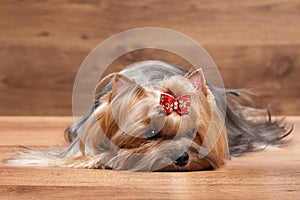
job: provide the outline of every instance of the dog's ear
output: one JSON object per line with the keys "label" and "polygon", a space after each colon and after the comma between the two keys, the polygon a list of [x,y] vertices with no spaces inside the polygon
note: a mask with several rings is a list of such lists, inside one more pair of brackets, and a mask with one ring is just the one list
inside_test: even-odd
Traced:
{"label": "dog's ear", "polygon": [[136,84],[136,82],[128,77],[124,75],[120,74],[116,74],[114,78],[114,80],[112,90],[112,94],[111,99],[112,99],[123,91],[127,89],[131,86]]}
{"label": "dog's ear", "polygon": [[206,82],[202,69],[200,69],[202,68],[198,69],[192,72],[186,76],[189,81],[194,85],[194,87],[202,92],[203,92],[204,95],[207,96],[207,87]]}

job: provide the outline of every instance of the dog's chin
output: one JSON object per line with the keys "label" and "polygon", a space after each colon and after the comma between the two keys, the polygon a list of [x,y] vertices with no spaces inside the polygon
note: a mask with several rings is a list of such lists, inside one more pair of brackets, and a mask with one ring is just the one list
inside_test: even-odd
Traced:
{"label": "dog's chin", "polygon": [[209,170],[213,170],[214,168],[207,162],[202,162],[201,164],[197,163],[188,163],[187,165],[183,166],[178,166],[174,164],[167,166],[159,170],[154,171],[157,172],[183,172],[198,171]]}
{"label": "dog's chin", "polygon": [[181,166],[177,166],[174,164],[163,168],[159,170],[154,171],[157,172],[183,172],[200,171],[209,170],[213,170],[214,168],[208,164],[206,165],[202,165],[188,164],[185,166],[179,167]]}
{"label": "dog's chin", "polygon": [[179,166],[173,162],[172,164],[162,168],[156,171],[174,172],[183,171],[189,172],[187,171],[213,170],[215,165],[210,159],[206,158],[200,158],[199,154],[197,152],[193,151],[188,151],[190,152],[187,152],[189,156],[189,160],[188,161],[185,165],[181,166]]}

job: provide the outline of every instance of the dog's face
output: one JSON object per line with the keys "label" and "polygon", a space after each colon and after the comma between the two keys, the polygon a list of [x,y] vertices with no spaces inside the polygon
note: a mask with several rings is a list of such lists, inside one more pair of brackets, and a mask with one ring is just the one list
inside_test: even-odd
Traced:
{"label": "dog's face", "polygon": [[[222,125],[222,121],[218,122],[214,116],[218,115],[212,94],[206,86],[204,77],[202,71],[196,71],[185,77],[171,77],[155,85],[143,87],[132,80],[123,75],[117,74],[115,77],[113,87],[110,93],[103,97],[103,105],[95,111],[96,115],[97,121],[102,130],[100,133],[92,135],[87,133],[83,138],[83,143],[93,143],[88,145],[101,165],[114,169],[140,171],[156,171],[160,170],[175,171],[198,170],[203,169],[216,168],[223,164],[227,153],[228,153],[226,134],[225,129]],[[220,137],[216,139],[216,137],[206,138],[210,128],[211,123],[220,128]],[[171,105],[162,103],[162,94],[166,95],[174,99],[179,99],[174,110],[174,103]],[[186,109],[184,113],[180,113],[177,108],[184,105]],[[183,102],[179,98],[187,94],[189,98]],[[206,147],[202,146],[205,139],[206,141]]]}

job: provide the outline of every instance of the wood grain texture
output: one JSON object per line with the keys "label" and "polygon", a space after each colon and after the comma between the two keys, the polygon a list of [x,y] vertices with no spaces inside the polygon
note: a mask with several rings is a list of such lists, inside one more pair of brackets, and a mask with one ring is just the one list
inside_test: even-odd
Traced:
{"label": "wood grain texture", "polygon": [[[224,2],[216,0],[208,1],[188,0],[184,2],[177,0],[166,0],[162,1],[150,0],[141,1],[135,0],[130,1],[88,0],[45,0],[41,1],[31,0],[22,1],[14,0],[2,0],[0,4],[0,95],[0,114],[5,115],[71,115],[71,107],[72,87],[78,69],[85,56],[100,42],[112,35],[131,28],[150,26],[154,26],[170,28],[189,35],[206,48],[218,66],[223,77],[226,86],[236,88],[252,86],[258,86],[257,90],[262,96],[262,102],[268,105],[275,114],[300,114],[299,106],[300,84],[298,80],[300,73],[299,61],[300,51],[300,2],[296,0],[267,0],[263,1],[253,0],[240,1],[232,0]],[[162,58],[157,54],[146,55],[132,52],[126,60],[119,63],[128,63],[143,59]]]}
{"label": "wood grain texture", "polygon": [[[265,151],[249,154],[243,157],[232,158],[225,167],[215,171],[147,173],[105,170],[53,168],[19,168],[0,163],[0,199],[126,199],[249,199],[298,199],[300,194],[300,142],[300,117],[288,117],[288,122],[294,124],[294,130],[290,138],[291,142],[288,146],[281,148],[269,148]],[[38,148],[45,145],[65,145],[62,141],[64,127],[72,121],[72,117],[0,117],[0,160],[6,159],[12,155],[20,144]],[[23,133],[22,137],[19,132]]]}

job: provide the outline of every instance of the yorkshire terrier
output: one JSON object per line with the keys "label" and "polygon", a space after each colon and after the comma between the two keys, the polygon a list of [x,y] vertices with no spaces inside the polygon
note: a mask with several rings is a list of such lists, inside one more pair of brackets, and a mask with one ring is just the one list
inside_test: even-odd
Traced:
{"label": "yorkshire terrier", "polygon": [[67,128],[65,136],[70,143],[69,147],[55,148],[48,150],[36,150],[25,148],[7,162],[19,165],[56,166],[82,168],[104,168],[116,170],[147,171],[189,171],[220,168],[232,156],[239,156],[245,153],[262,149],[268,145],[282,145],[287,140],[281,140],[291,132],[287,130],[284,120],[272,120],[268,111],[252,107],[245,103],[251,95],[246,90],[221,89],[207,83],[201,68],[190,72],[181,67],[164,62],[151,60],[136,63],[119,72],[108,75],[102,82],[109,81],[102,88],[95,99],[94,105],[89,114]]}

